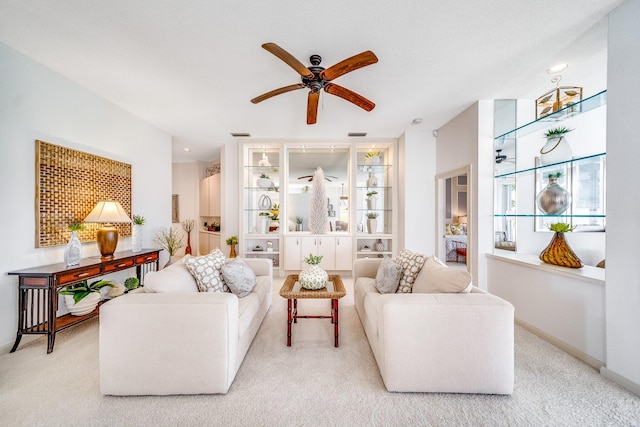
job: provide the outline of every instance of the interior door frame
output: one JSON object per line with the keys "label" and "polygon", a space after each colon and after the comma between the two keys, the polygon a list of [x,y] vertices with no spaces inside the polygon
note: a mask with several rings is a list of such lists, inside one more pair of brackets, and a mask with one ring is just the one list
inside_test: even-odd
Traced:
{"label": "interior door frame", "polygon": [[446,250],[443,237],[445,233],[446,185],[446,180],[461,175],[467,175],[467,248],[466,267],[468,272],[472,274],[472,264],[471,260],[474,255],[473,229],[474,221],[474,215],[472,203],[473,198],[472,196],[474,185],[471,166],[470,164],[460,168],[456,169],[439,174],[435,176],[436,194],[436,222],[435,227],[436,231],[435,238],[436,240],[435,245],[438,258],[446,262]]}

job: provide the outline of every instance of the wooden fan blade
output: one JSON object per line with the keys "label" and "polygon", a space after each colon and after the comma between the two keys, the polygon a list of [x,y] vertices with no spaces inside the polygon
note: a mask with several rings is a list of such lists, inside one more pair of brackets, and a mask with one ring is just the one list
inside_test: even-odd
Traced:
{"label": "wooden fan blade", "polygon": [[263,48],[276,56],[292,68],[303,77],[313,78],[313,74],[306,66],[285,50],[276,44],[274,43],[266,43],[262,45]]}
{"label": "wooden fan blade", "polygon": [[378,59],[374,53],[370,51],[366,51],[346,59],[326,69],[320,73],[320,77],[326,81],[330,81],[345,74],[368,65],[378,62]]}
{"label": "wooden fan blade", "polygon": [[320,93],[318,92],[311,91],[308,96],[307,117],[307,124],[311,125],[316,123],[317,117],[317,112]]}
{"label": "wooden fan blade", "polygon": [[271,91],[263,94],[251,100],[252,103],[256,104],[269,98],[274,96],[295,90],[302,89],[305,87],[302,83],[298,83],[293,85],[287,86],[277,89]]}
{"label": "wooden fan blade", "polygon": [[329,93],[336,96],[340,97],[350,102],[367,111],[371,111],[375,106],[375,104],[367,99],[356,93],[350,90],[338,85],[331,83],[325,84],[324,90]]}

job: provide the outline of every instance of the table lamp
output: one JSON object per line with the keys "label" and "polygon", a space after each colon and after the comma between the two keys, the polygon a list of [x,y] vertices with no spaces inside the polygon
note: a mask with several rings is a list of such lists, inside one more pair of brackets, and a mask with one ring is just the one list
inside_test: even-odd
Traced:
{"label": "table lamp", "polygon": [[117,245],[118,239],[118,234],[117,230],[112,223],[119,223],[132,222],[119,202],[115,201],[100,201],[84,220],[84,222],[93,223],[100,223],[105,224],[97,232],[96,237],[99,250],[103,258],[108,258],[112,257]]}

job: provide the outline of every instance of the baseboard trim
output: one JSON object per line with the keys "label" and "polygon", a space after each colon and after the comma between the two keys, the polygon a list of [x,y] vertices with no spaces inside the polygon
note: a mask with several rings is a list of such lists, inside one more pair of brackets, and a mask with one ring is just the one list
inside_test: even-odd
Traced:
{"label": "baseboard trim", "polygon": [[640,396],[640,385],[631,381],[604,366],[600,368],[600,374],[609,379],[633,393]]}
{"label": "baseboard trim", "polygon": [[600,370],[605,364],[601,361],[568,344],[531,325],[521,320],[516,318],[515,323],[525,329],[557,347],[576,358],[591,366],[597,370]]}

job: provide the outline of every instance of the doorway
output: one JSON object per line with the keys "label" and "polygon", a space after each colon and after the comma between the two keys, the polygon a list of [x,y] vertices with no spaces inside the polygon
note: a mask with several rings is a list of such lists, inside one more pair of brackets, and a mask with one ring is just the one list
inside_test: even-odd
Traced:
{"label": "doorway", "polygon": [[438,257],[450,267],[457,269],[463,269],[471,272],[471,259],[472,254],[471,229],[472,224],[471,217],[471,190],[472,192],[470,165],[466,167],[450,171],[436,176],[437,191],[436,234],[436,244]]}

